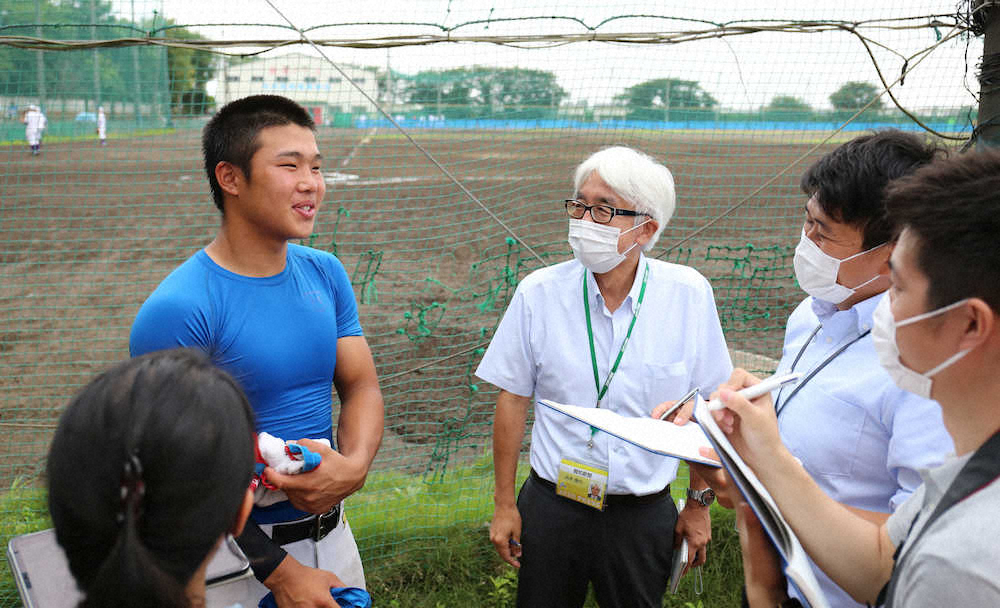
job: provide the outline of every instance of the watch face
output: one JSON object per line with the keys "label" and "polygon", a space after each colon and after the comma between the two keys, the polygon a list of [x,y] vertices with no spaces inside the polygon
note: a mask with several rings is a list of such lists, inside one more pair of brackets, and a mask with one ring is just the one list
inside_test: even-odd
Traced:
{"label": "watch face", "polygon": [[688,498],[696,501],[703,506],[708,506],[712,504],[716,497],[715,492],[710,488],[706,488],[702,490],[693,490],[688,487],[687,492]]}
{"label": "watch face", "polygon": [[707,506],[713,503],[716,497],[715,491],[709,488],[702,493],[701,502]]}

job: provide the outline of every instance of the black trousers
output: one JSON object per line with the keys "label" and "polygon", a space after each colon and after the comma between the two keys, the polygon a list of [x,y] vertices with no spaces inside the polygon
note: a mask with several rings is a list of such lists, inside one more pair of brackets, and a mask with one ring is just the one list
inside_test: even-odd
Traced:
{"label": "black trousers", "polygon": [[593,583],[598,604],[603,608],[633,607],[660,608],[669,578],[677,513],[676,507],[668,494],[649,504],[612,504],[603,512],[556,495],[553,489],[530,477],[521,488],[517,503],[522,519],[522,551],[517,600],[518,608],[580,608],[584,603],[589,583]]}

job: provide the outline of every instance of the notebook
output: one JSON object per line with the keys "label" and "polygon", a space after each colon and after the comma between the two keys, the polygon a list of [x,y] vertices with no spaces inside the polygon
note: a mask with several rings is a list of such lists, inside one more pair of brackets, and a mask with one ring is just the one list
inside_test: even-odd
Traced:
{"label": "notebook", "polygon": [[803,547],[782,515],[772,497],[750,468],[737,453],[708,410],[707,403],[699,396],[696,403],[694,414],[730,476],[754,512],[782,559],[786,578],[798,591],[810,608],[827,608],[827,603],[817,582]]}
{"label": "notebook", "polygon": [[712,445],[699,425],[692,421],[683,426],[650,417],[626,417],[607,409],[562,404],[541,398],[538,403],[566,415],[594,428],[651,452],[717,467],[719,463],[700,454],[701,447],[711,448]]}

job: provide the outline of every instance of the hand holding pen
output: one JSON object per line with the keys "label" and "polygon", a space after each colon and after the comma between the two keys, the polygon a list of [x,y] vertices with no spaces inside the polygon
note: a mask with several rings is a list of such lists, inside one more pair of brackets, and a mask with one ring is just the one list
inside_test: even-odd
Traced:
{"label": "hand holding pen", "polygon": [[694,387],[678,400],[672,402],[668,401],[660,404],[652,411],[652,417],[662,420],[669,420],[682,427],[692,416],[694,405],[694,398],[699,392],[699,387]]}

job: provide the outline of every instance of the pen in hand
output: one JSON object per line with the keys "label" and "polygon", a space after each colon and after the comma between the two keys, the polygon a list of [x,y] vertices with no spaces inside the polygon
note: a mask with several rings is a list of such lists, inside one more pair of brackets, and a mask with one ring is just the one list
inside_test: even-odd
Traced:
{"label": "pen in hand", "polygon": [[[783,375],[774,375],[767,378],[755,385],[741,389],[736,392],[749,400],[762,396],[784,385],[797,382],[802,376],[802,372],[795,372]],[[717,398],[711,400],[707,405],[708,411],[714,411],[724,409],[725,405]]]}
{"label": "pen in hand", "polygon": [[663,420],[696,395],[700,389],[699,387],[694,387],[659,416],[659,420]]}

